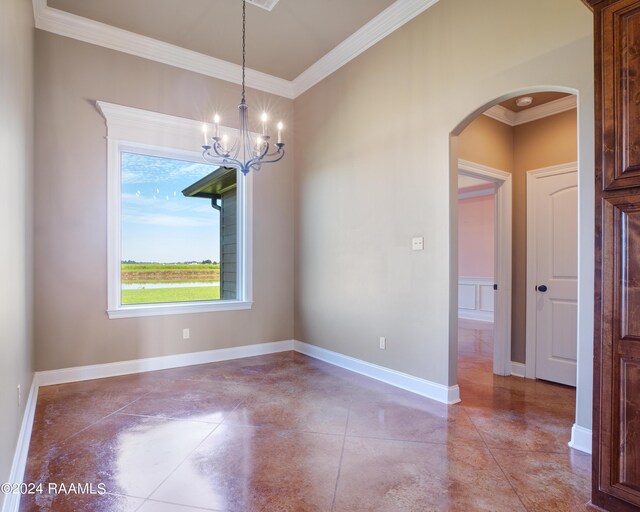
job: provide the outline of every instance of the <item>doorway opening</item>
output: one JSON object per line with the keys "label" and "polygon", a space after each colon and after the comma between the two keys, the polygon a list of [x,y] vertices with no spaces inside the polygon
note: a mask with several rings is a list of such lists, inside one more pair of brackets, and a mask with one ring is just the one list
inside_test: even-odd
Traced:
{"label": "doorway opening", "polygon": [[[557,409],[565,416],[567,442],[575,414],[575,393],[577,366],[577,278],[578,232],[577,183],[569,184],[566,176],[577,177],[577,99],[573,92],[560,88],[555,92],[533,92],[523,91],[502,97],[467,118],[452,134],[451,144],[452,202],[452,282],[452,359],[463,405],[466,398],[479,399],[478,382],[467,375],[459,375],[475,364],[465,351],[480,349],[487,373],[481,380],[488,388],[497,386],[509,403],[531,386],[551,386],[543,393],[563,398]],[[543,182],[539,178],[561,174],[567,182],[554,187],[550,185],[528,199],[527,193]],[[547,363],[559,365],[573,375],[572,380],[541,371]],[[530,107],[514,108],[517,99],[530,96]],[[493,262],[487,260],[486,252],[489,245],[493,245]],[[492,199],[494,219],[483,218],[490,207]],[[561,296],[554,294],[564,286],[573,289]],[[468,239],[470,233],[479,245],[472,247]],[[479,198],[486,194],[485,205]],[[532,197],[537,197],[537,211]],[[471,141],[481,132],[484,136]],[[493,244],[486,240],[494,236]]]}
{"label": "doorway opening", "polygon": [[465,160],[459,160],[458,167],[458,318],[492,324],[492,347],[493,373],[500,375],[511,375],[511,295],[512,273],[511,265],[512,227],[512,177],[510,173]]}

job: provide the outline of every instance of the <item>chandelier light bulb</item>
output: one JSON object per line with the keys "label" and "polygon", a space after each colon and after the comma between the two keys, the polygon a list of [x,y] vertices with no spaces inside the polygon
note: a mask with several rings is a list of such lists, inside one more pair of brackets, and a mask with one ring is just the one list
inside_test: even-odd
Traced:
{"label": "chandelier light bulb", "polygon": [[280,144],[282,143],[282,137],[283,123],[280,121],[277,126],[278,132],[277,143]]}
{"label": "chandelier light bulb", "polygon": [[220,117],[217,113],[214,115],[215,133],[215,137],[218,138],[219,136],[219,129]]}
{"label": "chandelier light bulb", "polygon": [[203,123],[202,128],[204,139],[204,145],[207,146],[208,144],[208,129],[207,125]]}

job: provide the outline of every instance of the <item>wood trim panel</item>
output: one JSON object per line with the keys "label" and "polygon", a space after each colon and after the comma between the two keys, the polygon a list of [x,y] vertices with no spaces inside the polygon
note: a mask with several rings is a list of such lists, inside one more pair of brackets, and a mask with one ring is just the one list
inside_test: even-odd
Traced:
{"label": "wood trim panel", "polygon": [[640,200],[636,194],[604,199],[603,240],[602,334],[600,377],[601,388],[600,407],[601,411],[598,434],[600,449],[597,487],[609,495],[633,504],[640,504],[640,409],[636,408],[640,405],[640,339],[626,335],[630,318],[634,323],[640,320]]}
{"label": "wood trim panel", "polygon": [[640,350],[635,349],[635,356],[629,355],[620,358],[620,419],[621,427],[619,443],[621,448],[617,473],[619,485],[633,492],[636,497],[640,496],[640,385]]}
{"label": "wood trim panel", "polygon": [[616,234],[620,239],[616,241],[620,251],[616,265],[618,273],[615,283],[620,287],[616,296],[617,302],[613,317],[619,319],[618,330],[614,333],[621,342],[634,341],[640,345],[640,298],[640,202],[634,197],[636,202],[619,206],[619,226],[617,226]]}
{"label": "wood trim panel", "polygon": [[613,113],[603,119],[603,130],[605,158],[603,188],[609,190],[640,186],[640,125],[637,121],[640,116],[640,76],[636,76],[640,68],[640,5],[636,0],[622,0],[602,8],[602,30],[603,48],[609,50],[602,55],[603,77],[602,99],[604,112]]}
{"label": "wood trim panel", "polygon": [[593,8],[595,19],[595,84],[596,154],[595,285],[593,446],[592,505],[613,512],[640,511],[640,0],[583,0]]}

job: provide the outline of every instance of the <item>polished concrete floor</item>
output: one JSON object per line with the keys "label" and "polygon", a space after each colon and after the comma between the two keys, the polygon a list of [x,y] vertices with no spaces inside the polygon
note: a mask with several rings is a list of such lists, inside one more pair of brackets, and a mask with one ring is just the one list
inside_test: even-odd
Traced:
{"label": "polished concrete floor", "polygon": [[491,325],[467,322],[460,329],[460,381],[463,403],[449,407],[292,352],[171,370],[40,388],[26,476],[26,482],[66,484],[66,492],[23,496],[20,511],[129,511],[150,512],[241,511],[390,511],[582,511],[589,497],[590,457],[567,448],[576,393],[570,388],[511,377],[503,378],[491,376]]}

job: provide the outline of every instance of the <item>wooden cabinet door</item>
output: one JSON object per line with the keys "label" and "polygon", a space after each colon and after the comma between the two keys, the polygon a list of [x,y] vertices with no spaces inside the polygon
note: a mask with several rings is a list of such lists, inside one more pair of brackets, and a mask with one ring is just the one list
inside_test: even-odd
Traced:
{"label": "wooden cabinet door", "polygon": [[603,201],[603,231],[604,237],[602,304],[603,317],[601,355],[601,392],[599,442],[600,446],[599,489],[610,495],[640,506],[640,196],[635,194],[617,196]]}
{"label": "wooden cabinet door", "polygon": [[585,0],[593,7],[595,16],[596,110],[596,248],[593,430],[594,434],[592,504],[616,512],[640,510],[640,0]]}
{"label": "wooden cabinet door", "polygon": [[602,105],[605,115],[603,119],[603,189],[610,190],[631,187],[640,187],[640,3],[635,0],[620,0],[602,8]]}

